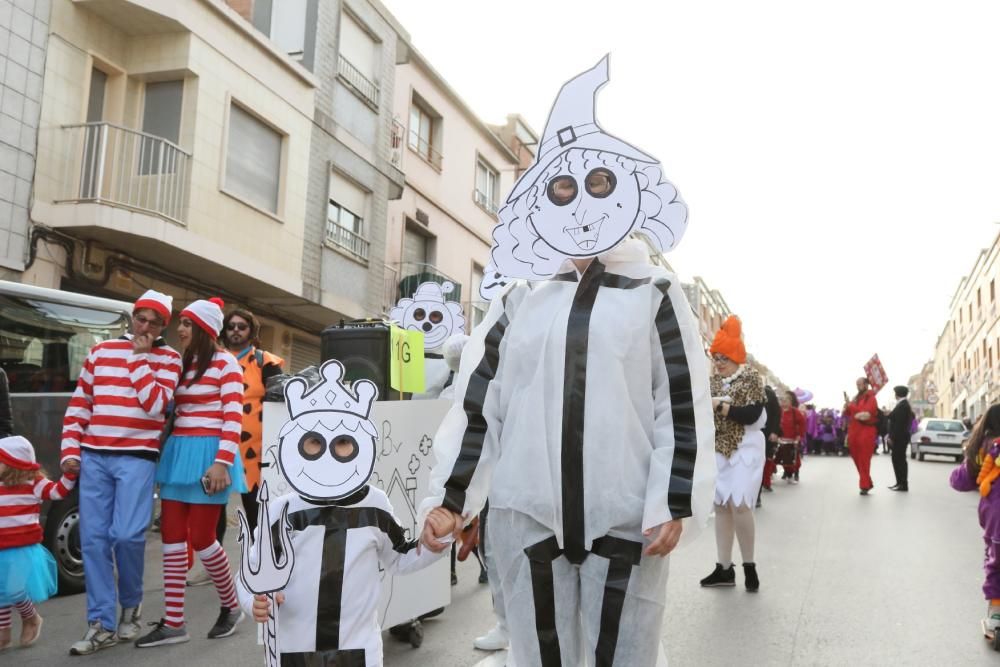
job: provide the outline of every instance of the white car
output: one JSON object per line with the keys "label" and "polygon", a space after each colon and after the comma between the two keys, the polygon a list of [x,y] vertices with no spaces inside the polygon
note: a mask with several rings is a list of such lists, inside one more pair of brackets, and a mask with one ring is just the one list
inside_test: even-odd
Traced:
{"label": "white car", "polygon": [[912,435],[910,457],[923,461],[926,455],[936,455],[953,457],[959,463],[963,458],[962,448],[968,434],[964,425],[960,420],[925,418],[919,422],[918,430]]}

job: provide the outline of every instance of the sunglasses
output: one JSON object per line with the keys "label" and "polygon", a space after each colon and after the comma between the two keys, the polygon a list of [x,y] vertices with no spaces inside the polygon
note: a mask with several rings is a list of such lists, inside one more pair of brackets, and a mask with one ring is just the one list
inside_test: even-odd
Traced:
{"label": "sunglasses", "polygon": [[245,323],[241,323],[231,322],[226,327],[226,331],[232,331],[236,330],[240,331],[249,330],[249,325]]}

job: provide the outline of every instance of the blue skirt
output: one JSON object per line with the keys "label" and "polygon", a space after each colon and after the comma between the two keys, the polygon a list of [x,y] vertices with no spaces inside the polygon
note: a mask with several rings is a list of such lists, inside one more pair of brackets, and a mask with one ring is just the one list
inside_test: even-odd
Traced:
{"label": "blue skirt", "polygon": [[39,543],[27,546],[0,549],[0,607],[8,607],[27,599],[38,604],[56,594],[58,586],[56,562],[48,550]]}
{"label": "blue skirt", "polygon": [[243,493],[247,491],[241,458],[238,451],[233,464],[229,468],[231,483],[229,487],[213,495],[205,494],[200,480],[215,461],[220,441],[219,437],[203,436],[175,436],[171,435],[163,447],[156,474],[156,482],[160,485],[160,498],[193,504],[226,504],[231,492]]}

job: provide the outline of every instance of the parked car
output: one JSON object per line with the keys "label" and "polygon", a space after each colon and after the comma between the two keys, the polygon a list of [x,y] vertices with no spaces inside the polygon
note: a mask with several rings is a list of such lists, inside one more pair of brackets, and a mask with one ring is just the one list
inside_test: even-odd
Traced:
{"label": "parked car", "polygon": [[[34,445],[39,463],[50,478],[57,479],[60,474],[60,459],[62,420],[84,360],[92,345],[125,334],[130,320],[131,304],[124,302],[0,280],[0,363],[9,379],[15,433],[24,436]],[[78,492],[74,489],[73,494],[61,501],[44,503],[40,518],[44,533],[44,544],[57,560],[60,593],[73,593],[83,591],[83,570],[78,531],[79,517]]]}
{"label": "parked car", "polygon": [[918,430],[911,436],[910,457],[924,461],[926,455],[936,455],[953,457],[957,461],[961,461],[963,457],[962,447],[969,434],[961,420],[925,418],[919,422]]}

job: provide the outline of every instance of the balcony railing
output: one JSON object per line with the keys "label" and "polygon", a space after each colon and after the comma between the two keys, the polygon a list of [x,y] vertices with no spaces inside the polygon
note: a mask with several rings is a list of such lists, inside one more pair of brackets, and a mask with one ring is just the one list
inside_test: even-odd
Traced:
{"label": "balcony railing", "polygon": [[442,155],[428,142],[421,137],[417,131],[411,128],[409,132],[408,145],[417,153],[439,171],[442,169]]}
{"label": "balcony railing", "polygon": [[484,209],[491,215],[496,216],[498,209],[493,197],[477,189],[475,189],[473,194],[475,202]]}
{"label": "balcony railing", "polygon": [[420,284],[427,282],[435,282],[442,283],[446,281],[451,282],[454,287],[453,291],[445,296],[446,301],[462,302],[461,295],[462,286],[460,282],[452,278],[432,265],[424,263],[403,262],[397,265],[399,280],[397,287],[396,300],[403,298],[411,298]]}
{"label": "balcony railing", "polygon": [[338,68],[338,75],[365,100],[375,107],[378,107],[380,90],[378,84],[371,80],[342,55],[339,55]]}
{"label": "balcony railing", "polygon": [[396,304],[398,300],[398,268],[387,265],[384,268],[384,284],[382,304],[382,315],[387,316],[390,311]]}
{"label": "balcony railing", "polygon": [[62,125],[62,143],[63,177],[60,182],[61,192],[56,202],[98,202],[154,214],[182,223],[186,222],[186,209],[191,167],[191,154],[166,139],[106,122]]}
{"label": "balcony railing", "polygon": [[366,261],[369,259],[370,242],[362,236],[333,221],[327,220],[327,227],[326,240],[330,243],[343,249]]}

